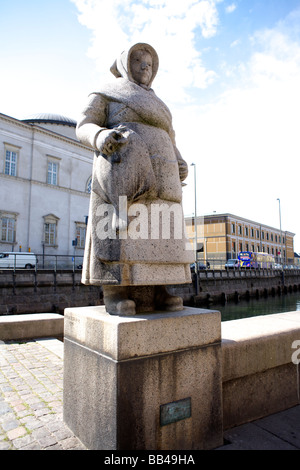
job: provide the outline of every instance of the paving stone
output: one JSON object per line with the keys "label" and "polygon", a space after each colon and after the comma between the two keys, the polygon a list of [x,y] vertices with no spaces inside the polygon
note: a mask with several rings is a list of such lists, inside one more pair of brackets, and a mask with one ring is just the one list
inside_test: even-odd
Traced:
{"label": "paving stone", "polygon": [[1,425],[4,431],[6,431],[6,432],[17,428],[21,424],[15,419],[10,419],[1,423]]}
{"label": "paving stone", "polygon": [[63,450],[62,446],[60,444],[56,444],[45,448],[44,450]]}
{"label": "paving stone", "polygon": [[68,438],[72,438],[73,436],[73,434],[68,428],[64,427],[66,428],[61,428],[60,430],[53,432],[58,441],[61,441]]}
{"label": "paving stone", "polygon": [[32,411],[34,411],[34,415],[37,417],[47,416],[47,415],[52,412],[48,408],[44,406],[43,408],[35,410]]}
{"label": "paving stone", "polygon": [[36,442],[32,435],[28,435],[28,433],[26,436],[16,439],[13,442],[15,448],[18,449],[22,449],[27,446],[32,444],[36,444]]}
{"label": "paving stone", "polygon": [[31,431],[35,429],[37,429],[43,426],[43,423],[36,419],[31,416],[27,416],[27,417],[21,419],[20,421],[25,425],[27,429]]}
{"label": "paving stone", "polygon": [[29,450],[42,450],[42,448],[40,444],[36,442],[33,442],[21,448],[22,451]]}
{"label": "paving stone", "polygon": [[27,434],[27,432],[25,428],[21,426],[18,427],[7,432],[7,435],[9,439],[13,441],[13,440],[18,438],[26,434]]}
{"label": "paving stone", "polygon": [[0,440],[0,451],[3,450],[9,450],[12,446],[12,444],[11,443],[6,441],[2,441],[2,443]]}
{"label": "paving stone", "polygon": [[74,448],[84,448],[80,441],[74,437],[66,439],[62,441],[61,440],[61,444],[64,450],[66,450]]}
{"label": "paving stone", "polygon": [[50,435],[51,436],[48,436],[38,439],[38,443],[43,447],[46,448],[53,445],[57,444],[57,440],[56,439],[54,436]]}
{"label": "paving stone", "polygon": [[0,402],[0,416],[10,412],[12,412],[12,410],[9,405],[6,402],[2,401],[4,402]]}

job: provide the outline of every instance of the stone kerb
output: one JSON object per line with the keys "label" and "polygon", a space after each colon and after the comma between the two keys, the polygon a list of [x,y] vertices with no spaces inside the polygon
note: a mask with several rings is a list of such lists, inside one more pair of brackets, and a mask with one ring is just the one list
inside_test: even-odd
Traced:
{"label": "stone kerb", "polygon": [[226,429],[286,409],[299,403],[299,396],[300,392],[298,379],[299,365],[292,363],[292,357],[293,351],[292,346],[294,342],[300,340],[300,312],[288,312],[290,313],[277,314],[230,321],[222,323],[222,352],[224,429]]}
{"label": "stone kerb", "polygon": [[64,318],[62,315],[49,313],[42,313],[38,314],[30,314],[10,315],[0,316],[0,340],[4,341],[11,340],[42,338],[51,337],[62,338],[64,333]]}

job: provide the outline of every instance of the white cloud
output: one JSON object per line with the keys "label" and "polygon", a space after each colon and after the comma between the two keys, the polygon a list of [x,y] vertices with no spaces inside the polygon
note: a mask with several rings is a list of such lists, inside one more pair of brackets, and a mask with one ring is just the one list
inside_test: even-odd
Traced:
{"label": "white cloud", "polygon": [[216,6],[221,0],[187,0],[183,2],[170,0],[73,0],[78,9],[80,22],[92,31],[91,46],[87,54],[96,61],[99,73],[99,78],[109,77],[109,69],[114,59],[125,49],[130,45],[137,42],[148,42],[157,50],[160,60],[160,72],[155,83],[155,88],[158,93],[162,94],[167,102],[183,102],[190,99],[186,90],[191,86],[204,89],[215,79],[214,71],[205,69],[195,42],[195,32],[199,30],[204,38],[209,38],[216,34],[218,23],[218,12]]}
{"label": "white cloud", "polygon": [[235,47],[239,45],[241,41],[242,40],[238,39],[234,41],[230,44],[230,47]]}
{"label": "white cloud", "polygon": [[225,8],[225,10],[227,13],[231,13],[236,10],[237,7],[236,4],[235,5],[234,3],[230,5]]}

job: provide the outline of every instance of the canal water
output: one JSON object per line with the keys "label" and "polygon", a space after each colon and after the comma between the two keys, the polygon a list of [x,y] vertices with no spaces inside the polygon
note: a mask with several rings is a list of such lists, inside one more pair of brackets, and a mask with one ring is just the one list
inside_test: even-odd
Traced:
{"label": "canal water", "polygon": [[269,296],[266,298],[252,298],[248,300],[243,300],[237,303],[233,302],[229,302],[224,305],[219,305],[215,304],[210,308],[213,310],[217,310],[221,312],[221,320],[226,321],[250,317],[264,315],[280,313],[300,310],[300,292],[295,293],[289,293],[285,295],[278,296]]}

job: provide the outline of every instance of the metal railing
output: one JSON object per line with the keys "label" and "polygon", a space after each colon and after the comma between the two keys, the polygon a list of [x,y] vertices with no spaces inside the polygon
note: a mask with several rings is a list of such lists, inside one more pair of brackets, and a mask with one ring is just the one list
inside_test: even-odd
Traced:
{"label": "metal railing", "polygon": [[[41,254],[35,254],[29,253],[23,254],[17,252],[10,254],[10,260],[6,260],[6,258],[0,258],[0,270],[4,270],[8,269],[13,270],[29,268],[36,271],[41,270],[51,270],[55,271],[60,270],[73,270],[73,271],[82,269],[83,259],[83,255],[73,255]],[[221,259],[210,258],[198,261],[198,273],[209,270],[214,271],[222,270],[229,271],[257,271],[258,268],[252,267],[229,266],[227,260]],[[300,271],[300,265],[288,264],[284,265],[276,265],[275,270],[296,270]],[[22,257],[25,257],[29,255],[33,259],[22,262]],[[191,272],[195,273],[195,262],[191,266]]]}
{"label": "metal railing", "polygon": [[[0,258],[0,270],[7,270],[29,269],[37,271],[40,270],[50,270],[54,271],[61,270],[70,270],[74,271],[78,269],[82,269],[83,260],[83,256],[78,255],[68,255],[34,254],[29,253],[23,254],[17,252],[9,255],[9,259],[5,258]],[[27,258],[29,254],[31,259]]]}
{"label": "metal railing", "polygon": [[[252,267],[245,267],[230,265],[228,264],[228,260],[212,258],[204,259],[198,261],[198,272],[209,270],[226,270],[233,271],[256,270],[260,268]],[[293,263],[285,264],[276,263],[272,270],[300,270],[300,265],[292,264]],[[194,262],[191,266],[192,272],[195,272]],[[261,268],[262,269],[268,269],[266,268]]]}

